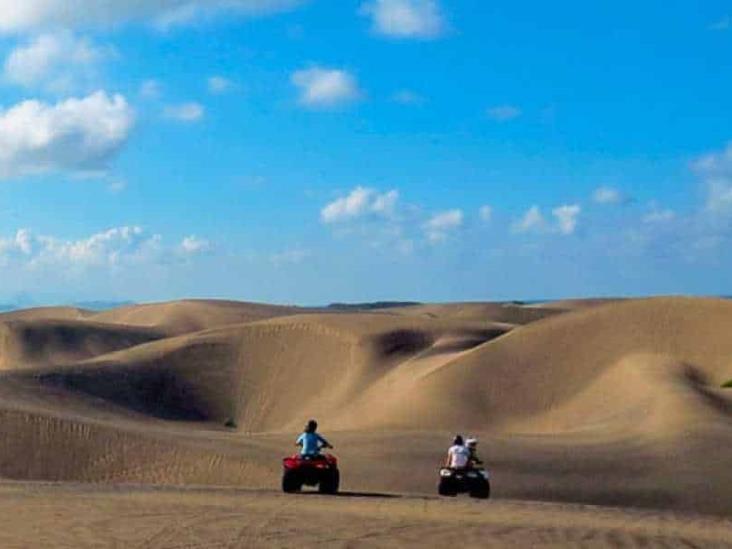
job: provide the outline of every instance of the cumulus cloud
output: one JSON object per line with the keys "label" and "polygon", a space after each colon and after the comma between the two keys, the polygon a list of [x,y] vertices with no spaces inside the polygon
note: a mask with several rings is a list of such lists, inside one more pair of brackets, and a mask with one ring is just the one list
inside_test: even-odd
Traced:
{"label": "cumulus cloud", "polygon": [[81,273],[91,269],[113,269],[156,264],[160,265],[189,260],[194,257],[211,251],[212,245],[208,240],[195,236],[188,236],[177,245],[165,245],[161,235],[149,232],[139,226],[130,225],[111,228],[78,239],[74,239],[38,234],[28,229],[20,229],[14,235],[7,237],[0,237],[0,265],[33,270],[57,269],[61,272]]}
{"label": "cumulus cloud", "polygon": [[298,89],[300,93],[299,101],[302,105],[313,108],[327,108],[342,105],[357,100],[361,94],[356,78],[345,70],[325,68],[316,66],[294,72],[291,77],[291,81]]}
{"label": "cumulus cloud", "polygon": [[552,210],[553,215],[557,221],[557,229],[561,235],[569,235],[575,232],[578,222],[578,217],[581,212],[581,207],[575,204],[573,205],[562,205]]}
{"label": "cumulus cloud", "polygon": [[375,0],[363,3],[360,13],[371,18],[373,31],[378,34],[394,38],[407,38],[430,39],[438,37],[444,33],[446,25],[443,13],[437,0]]}
{"label": "cumulus cloud", "polygon": [[546,221],[538,205],[534,205],[527,210],[522,217],[513,224],[513,231],[517,233],[525,233],[543,230],[546,226]]}
{"label": "cumulus cloud", "polygon": [[179,248],[180,252],[189,256],[201,254],[211,250],[211,244],[208,240],[191,235],[184,238],[181,242]]}
{"label": "cumulus cloud", "polygon": [[57,171],[103,171],[125,143],[134,125],[134,114],[124,97],[99,91],[83,98],[73,98],[53,104],[48,104],[35,100],[24,101],[6,110],[0,110],[0,178]]}
{"label": "cumulus cloud", "polygon": [[223,12],[252,16],[289,9],[299,4],[301,0],[107,0],[91,2],[87,0],[0,0],[0,33],[16,33],[48,28],[67,28],[97,26],[110,26],[132,21],[153,21],[161,25],[183,24],[197,21]]}
{"label": "cumulus cloud", "polygon": [[39,87],[49,91],[58,93],[67,92],[81,85],[88,85],[94,80],[98,64],[113,55],[113,50],[108,47],[97,46],[87,38],[79,37],[68,31],[43,34],[11,51],[4,64],[4,78],[8,82],[28,88]]}
{"label": "cumulus cloud", "polygon": [[628,201],[627,196],[619,190],[612,187],[604,186],[596,189],[593,193],[592,198],[595,203],[606,205],[616,205],[624,203]]}
{"label": "cumulus cloud", "polygon": [[226,93],[230,91],[234,88],[234,83],[229,79],[222,76],[211,76],[207,81],[207,85],[209,92],[215,95],[221,95]]}
{"label": "cumulus cloud", "polygon": [[449,234],[453,231],[461,227],[463,223],[464,217],[462,210],[458,209],[454,209],[441,212],[436,214],[429,219],[425,225],[425,229],[428,240],[432,243],[438,243],[446,240]]}
{"label": "cumulus cloud", "polygon": [[321,211],[321,220],[328,224],[342,222],[370,216],[388,217],[393,214],[399,195],[398,191],[392,190],[385,193],[378,193],[376,190],[359,186],[354,189],[346,196],[338,199],[326,205]]}
{"label": "cumulus cloud", "polygon": [[522,110],[516,106],[508,105],[498,105],[487,109],[486,113],[490,119],[499,122],[506,122],[517,118],[522,115]]}
{"label": "cumulus cloud", "polygon": [[80,268],[90,267],[113,266],[141,260],[158,251],[160,246],[160,236],[147,233],[139,226],[124,226],[106,230],[78,240],[64,239],[51,236],[37,235],[27,229],[21,229],[11,238],[0,238],[0,259],[6,262],[14,261],[28,267],[39,267],[47,265]]}
{"label": "cumulus cloud", "polygon": [[581,213],[581,207],[576,204],[571,205],[562,205],[553,209],[551,213],[557,223],[548,223],[539,206],[535,205],[529,208],[520,219],[515,222],[512,227],[514,233],[536,233],[551,232],[558,233],[562,235],[569,235],[574,233],[577,227],[579,214]]}
{"label": "cumulus cloud", "polygon": [[205,116],[205,108],[200,104],[196,102],[189,102],[180,104],[166,106],[163,112],[165,117],[171,120],[187,123],[194,123],[199,121]]}

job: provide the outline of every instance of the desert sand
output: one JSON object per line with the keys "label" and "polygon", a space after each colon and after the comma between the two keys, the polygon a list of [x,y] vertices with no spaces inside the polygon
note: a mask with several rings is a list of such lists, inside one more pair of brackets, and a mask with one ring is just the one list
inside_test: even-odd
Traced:
{"label": "desert sand", "polygon": [[[378,546],[465,544],[469,546],[732,546],[732,389],[721,388],[732,376],[732,300],[672,297],[634,300],[569,300],[545,304],[495,303],[430,304],[362,310],[310,309],[224,301],[186,301],[125,307],[100,313],[69,308],[47,308],[0,314],[0,521],[0,547],[52,546],[226,547],[315,545]],[[343,496],[285,495],[278,492],[282,456],[292,452],[294,438],[309,417],[316,417],[341,460]],[[492,474],[492,500],[485,502],[435,497],[437,468],[455,432],[480,436],[480,452]]]}

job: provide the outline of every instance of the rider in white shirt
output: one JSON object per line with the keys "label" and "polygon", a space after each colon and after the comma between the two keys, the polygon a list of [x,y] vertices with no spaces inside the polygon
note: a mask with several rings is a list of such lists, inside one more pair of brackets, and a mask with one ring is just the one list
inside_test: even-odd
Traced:
{"label": "rider in white shirt", "polygon": [[449,448],[445,466],[452,469],[463,469],[469,466],[471,456],[470,451],[465,445],[461,435],[457,435],[453,441],[453,445]]}

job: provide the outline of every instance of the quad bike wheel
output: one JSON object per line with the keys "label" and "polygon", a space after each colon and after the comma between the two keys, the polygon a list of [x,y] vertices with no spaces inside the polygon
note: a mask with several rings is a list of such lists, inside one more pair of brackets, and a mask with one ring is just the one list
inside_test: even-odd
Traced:
{"label": "quad bike wheel", "polygon": [[297,473],[289,470],[284,472],[282,479],[282,488],[283,492],[288,493],[292,493],[300,491],[302,487],[302,483]]}
{"label": "quad bike wheel", "polygon": [[338,470],[331,470],[321,481],[319,485],[319,492],[323,494],[337,494],[339,489],[340,476]]}
{"label": "quad bike wheel", "polygon": [[490,485],[488,481],[484,479],[479,480],[481,481],[475,483],[471,488],[469,493],[470,497],[480,499],[488,499],[490,496]]}
{"label": "quad bike wheel", "polygon": [[441,478],[438,487],[438,491],[439,495],[453,497],[457,495],[457,490],[452,480],[448,478]]}

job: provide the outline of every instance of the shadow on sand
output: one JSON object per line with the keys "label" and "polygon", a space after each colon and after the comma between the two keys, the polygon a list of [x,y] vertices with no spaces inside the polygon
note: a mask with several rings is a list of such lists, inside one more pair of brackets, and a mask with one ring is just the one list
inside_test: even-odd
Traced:
{"label": "shadow on sand", "polygon": [[[341,491],[336,494],[331,495],[331,497],[361,498],[377,498],[396,499],[404,497],[396,494],[392,494],[373,492],[342,491]],[[307,496],[321,496],[326,495],[316,491],[303,491],[298,493],[298,495]]]}

